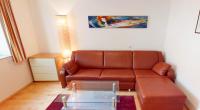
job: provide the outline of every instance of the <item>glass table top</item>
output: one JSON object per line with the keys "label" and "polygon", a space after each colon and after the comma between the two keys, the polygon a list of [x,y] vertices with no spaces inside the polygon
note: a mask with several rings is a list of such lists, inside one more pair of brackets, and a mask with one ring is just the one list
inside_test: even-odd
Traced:
{"label": "glass table top", "polygon": [[119,91],[119,82],[117,81],[71,81],[68,86],[68,88],[67,92],[65,91],[64,91],[60,94],[66,94],[62,97],[57,99],[56,101],[58,102],[62,102],[64,106],[63,106],[62,110],[115,110],[116,108],[116,103],[120,101],[116,93]]}

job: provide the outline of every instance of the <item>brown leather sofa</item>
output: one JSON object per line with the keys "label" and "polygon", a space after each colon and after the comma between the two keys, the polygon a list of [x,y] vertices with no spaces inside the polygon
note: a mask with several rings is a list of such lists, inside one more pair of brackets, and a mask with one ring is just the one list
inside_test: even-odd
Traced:
{"label": "brown leather sofa", "polygon": [[143,77],[161,77],[159,78],[165,77],[173,81],[175,80],[175,77],[173,69],[171,69],[167,70],[167,74],[163,76],[156,74],[152,69],[155,64],[159,62],[164,62],[164,58],[161,52],[157,51],[84,51],[79,50],[77,51],[73,51],[72,53],[71,62],[75,62],[78,66],[78,70],[74,74],[70,74],[63,68],[59,75],[60,80],[63,88],[67,86],[67,83],[71,81],[72,80],[114,80],[119,81],[119,84],[120,90],[126,90],[130,89],[135,90],[135,88],[136,78]]}

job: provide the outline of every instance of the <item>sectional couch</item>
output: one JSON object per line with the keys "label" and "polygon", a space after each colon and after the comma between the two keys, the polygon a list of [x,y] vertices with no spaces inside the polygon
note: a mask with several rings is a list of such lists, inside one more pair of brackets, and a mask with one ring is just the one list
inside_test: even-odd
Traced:
{"label": "sectional couch", "polygon": [[[119,84],[120,90],[126,90],[130,89],[135,90],[136,79],[142,77],[152,77],[167,78],[171,80],[173,82],[175,79],[175,77],[173,69],[169,67],[164,72],[161,68],[161,70],[158,69],[163,67],[158,66],[155,68],[159,70],[158,71],[154,70],[153,67],[160,62],[164,62],[164,58],[161,52],[159,51],[89,51],[80,50],[76,51],[73,51],[72,54],[71,61],[70,61],[65,64],[64,65],[62,70],[59,75],[60,80],[63,88],[67,86],[67,83],[71,81],[72,80],[114,80],[119,81]],[[160,71],[164,74],[158,74],[159,72]]]}
{"label": "sectional couch", "polygon": [[119,86],[120,90],[127,90],[129,89],[136,90],[140,105],[141,105],[141,110],[183,110],[184,105],[187,98],[181,90],[173,83],[175,79],[175,75],[173,70],[170,65],[164,62],[164,58],[161,52],[157,51],[82,51],[73,51],[72,56],[70,61],[64,64],[59,76],[63,88],[67,86],[67,83],[73,80],[99,80],[97,81],[110,80],[119,81]]}

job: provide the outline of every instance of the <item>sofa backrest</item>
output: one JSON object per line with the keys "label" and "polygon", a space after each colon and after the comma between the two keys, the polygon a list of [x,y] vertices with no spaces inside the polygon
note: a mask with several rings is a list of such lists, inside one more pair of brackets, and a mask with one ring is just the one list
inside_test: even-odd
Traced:
{"label": "sofa backrest", "polygon": [[164,59],[161,52],[157,51],[133,51],[133,69],[152,69],[153,67],[156,63],[164,61]]}
{"label": "sofa backrest", "polygon": [[84,68],[103,68],[103,51],[74,51],[72,55],[73,60],[81,67]]}
{"label": "sofa backrest", "polygon": [[104,68],[132,68],[132,63],[133,59],[132,61],[133,56],[132,55],[132,51],[104,51]]}
{"label": "sofa backrest", "polygon": [[153,67],[156,63],[164,61],[164,59],[162,53],[158,51],[95,51],[83,50],[79,50],[77,51],[73,51],[72,58],[81,68],[122,68],[126,69],[130,68],[137,69],[152,69]]}

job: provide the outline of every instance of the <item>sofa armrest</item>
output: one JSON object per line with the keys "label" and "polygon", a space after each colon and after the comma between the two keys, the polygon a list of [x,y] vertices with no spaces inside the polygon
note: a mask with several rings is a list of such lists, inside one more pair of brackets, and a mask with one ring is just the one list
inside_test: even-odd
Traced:
{"label": "sofa armrest", "polygon": [[59,73],[59,79],[61,83],[62,88],[65,88],[67,86],[66,81],[66,77],[65,79],[66,75],[66,72],[64,68],[62,68]]}
{"label": "sofa armrest", "polygon": [[176,78],[174,70],[171,68],[170,68],[167,73],[166,77],[170,79],[171,81],[175,82],[175,78]]}

